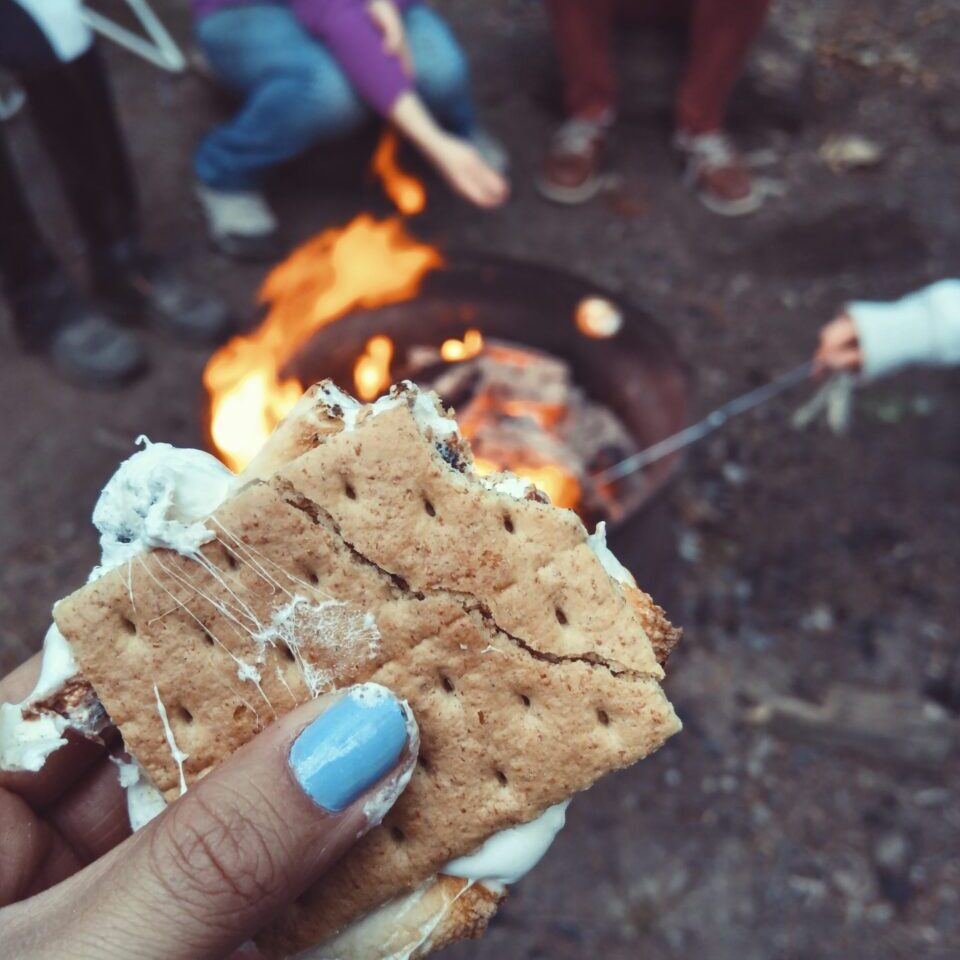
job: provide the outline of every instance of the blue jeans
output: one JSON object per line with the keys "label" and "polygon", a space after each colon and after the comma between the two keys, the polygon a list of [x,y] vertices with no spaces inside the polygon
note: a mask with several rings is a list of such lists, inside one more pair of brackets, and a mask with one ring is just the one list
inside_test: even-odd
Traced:
{"label": "blue jeans", "polygon": [[[264,171],[301,153],[315,143],[337,139],[359,128],[371,115],[371,110],[358,96],[327,47],[301,25],[289,8],[275,3],[224,9],[199,20],[196,39],[217,76],[231,89],[245,98],[239,113],[205,137],[195,154],[194,171],[199,181],[216,189],[235,190],[254,189]],[[468,136],[474,125],[468,66],[462,50],[444,20],[430,8],[416,3],[405,11],[405,30],[414,66],[416,89],[437,120],[454,133]]]}

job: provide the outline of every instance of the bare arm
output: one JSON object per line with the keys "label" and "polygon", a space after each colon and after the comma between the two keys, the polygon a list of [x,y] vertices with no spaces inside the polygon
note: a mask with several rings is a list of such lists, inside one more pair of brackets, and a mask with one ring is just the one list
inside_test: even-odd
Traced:
{"label": "bare arm", "polygon": [[397,98],[389,114],[391,121],[435,166],[456,192],[475,205],[486,208],[498,206],[506,199],[509,189],[507,181],[487,163],[473,145],[444,131],[432,116],[418,95],[412,91],[406,91]]}

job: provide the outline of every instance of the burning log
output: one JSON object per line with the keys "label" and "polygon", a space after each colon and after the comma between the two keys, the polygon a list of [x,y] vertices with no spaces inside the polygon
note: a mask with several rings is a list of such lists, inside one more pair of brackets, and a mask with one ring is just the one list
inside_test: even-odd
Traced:
{"label": "burning log", "polygon": [[589,399],[575,383],[569,363],[543,351],[500,340],[484,340],[478,331],[470,330],[462,341],[448,340],[439,349],[420,345],[410,349],[408,376],[437,393],[456,410],[463,434],[470,439],[481,472],[508,470],[533,481],[550,495],[553,502],[592,516],[616,520],[619,515],[618,502],[611,489],[594,483],[592,474],[636,450],[633,437],[610,409]]}

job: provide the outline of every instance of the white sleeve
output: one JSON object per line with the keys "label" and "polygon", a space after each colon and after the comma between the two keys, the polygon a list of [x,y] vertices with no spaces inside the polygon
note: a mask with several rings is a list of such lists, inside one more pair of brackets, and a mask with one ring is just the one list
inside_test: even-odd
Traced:
{"label": "white sleeve", "polygon": [[866,379],[874,379],[909,365],[933,365],[944,366],[960,364],[960,280],[943,280],[892,303],[860,301],[848,304],[846,308],[856,328],[863,356],[863,373]]}

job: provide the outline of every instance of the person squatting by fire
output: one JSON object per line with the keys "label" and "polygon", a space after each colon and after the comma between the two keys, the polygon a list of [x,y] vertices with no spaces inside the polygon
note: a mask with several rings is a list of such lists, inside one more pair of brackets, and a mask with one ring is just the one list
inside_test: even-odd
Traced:
{"label": "person squatting by fire", "polygon": [[54,165],[87,248],[94,298],[85,297],[74,287],[36,224],[0,127],[0,285],[12,311],[15,334],[26,348],[47,356],[57,369],[83,385],[106,385],[130,380],[145,368],[146,355],[136,335],[120,323],[145,322],[183,341],[208,344],[220,342],[235,328],[224,303],[196,287],[143,247],[134,179],[103,63],[82,18],[80,0],[0,0],[0,68],[14,73],[26,93],[36,130]]}
{"label": "person squatting by fire", "polygon": [[196,39],[216,77],[244,99],[238,113],[204,137],[193,161],[198,193],[214,245],[230,256],[271,259],[277,256],[277,222],[259,188],[265,172],[318,143],[337,140],[359,128],[374,112],[387,119],[422,152],[456,192],[480,208],[496,207],[507,198],[506,153],[493,137],[478,126],[465,54],[445,21],[430,7],[414,0],[294,0],[288,3],[247,3],[242,0],[192,0],[197,18]]}

